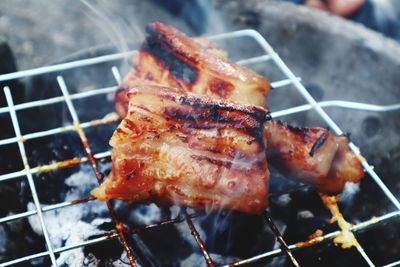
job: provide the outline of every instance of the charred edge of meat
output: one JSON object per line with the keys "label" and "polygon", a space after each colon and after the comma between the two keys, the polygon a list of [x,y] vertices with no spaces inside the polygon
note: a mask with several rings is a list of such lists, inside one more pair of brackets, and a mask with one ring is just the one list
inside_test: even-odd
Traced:
{"label": "charred edge of meat", "polygon": [[199,112],[185,112],[185,111],[178,108],[173,108],[167,107],[164,109],[164,113],[171,117],[182,120],[191,120],[199,122],[200,121],[208,121],[210,120],[214,122],[227,122],[227,123],[231,122],[240,121],[240,119],[238,118],[231,118],[227,116],[224,116],[220,114],[214,109],[207,110],[203,110]]}
{"label": "charred edge of meat", "polygon": [[160,86],[137,86],[128,91],[127,97],[129,98],[142,92],[148,92],[153,95],[176,103],[178,107],[165,107],[163,112],[166,116],[178,120],[187,121],[184,126],[188,128],[198,128],[202,129],[221,128],[227,127],[241,129],[250,134],[258,140],[262,140],[264,123],[268,118],[268,110],[264,108],[255,106],[238,104],[212,99],[206,96],[177,91],[171,88]]}
{"label": "charred edge of meat", "polygon": [[189,120],[195,121],[200,123],[205,122],[230,123],[240,123],[246,119],[250,120],[250,123],[242,124],[242,128],[260,128],[262,125],[262,121],[257,120],[253,117],[247,114],[239,114],[242,112],[234,111],[230,111],[238,115],[236,116],[232,114],[228,115],[222,108],[222,110],[215,107],[209,109],[199,108],[190,109],[189,113],[183,109],[174,107],[164,107],[164,113],[169,116],[181,120]]}
{"label": "charred edge of meat", "polygon": [[127,95],[129,91],[128,87],[124,85],[120,85],[117,89],[115,95],[115,109],[118,114],[122,120],[124,118],[128,109],[129,104],[129,100],[127,96]]}
{"label": "charred edge of meat", "polygon": [[218,106],[216,106],[216,103],[208,102],[201,98],[191,97],[190,96],[186,97],[181,96],[179,99],[180,104],[184,105],[188,105],[197,108],[212,109],[216,109],[228,111],[239,111],[243,113],[254,117],[260,124],[272,118],[269,116],[267,116],[268,112],[267,110],[262,109],[255,106],[242,106],[222,103],[218,103]]}
{"label": "charred edge of meat", "polygon": [[267,111],[267,113],[265,117],[266,121],[268,121],[272,120],[271,112],[269,111]]}
{"label": "charred edge of meat", "polygon": [[[158,45],[155,47],[147,47],[150,48],[162,48],[167,50],[174,57],[179,59],[178,63],[184,63],[196,71],[196,76],[193,75],[193,78],[198,77],[199,73],[199,69],[205,67],[205,70],[212,72],[216,72],[222,75],[232,76],[225,69],[217,66],[219,63],[227,64],[236,71],[249,75],[254,78],[259,82],[262,89],[268,91],[271,86],[268,80],[264,77],[244,67],[238,65],[223,57],[208,50],[209,46],[205,46],[197,42],[174,28],[158,22],[150,24],[146,27],[146,31],[148,34],[146,40],[147,44]],[[157,58],[161,61],[165,60],[166,64],[169,65],[167,61],[170,59],[168,58]],[[156,55],[157,54],[149,50],[150,54]],[[216,91],[214,93],[218,94],[218,85]],[[233,74],[235,77],[237,74]]]}
{"label": "charred edge of meat", "polygon": [[326,140],[328,136],[329,131],[328,133],[328,131],[321,134],[321,135],[316,141],[313,145],[309,153],[310,156],[313,157],[316,150],[323,145]]}
{"label": "charred edge of meat", "polygon": [[206,156],[192,155],[191,154],[191,158],[192,158],[198,161],[202,161],[203,160],[220,167],[221,166],[223,166],[229,169],[232,167],[232,163],[227,161],[218,160],[214,159],[212,159]]}
{"label": "charred edge of meat", "polygon": [[[296,127],[281,121],[277,120],[276,121],[276,122],[284,127],[286,127],[289,131],[294,133],[302,137],[303,139],[306,138],[312,128],[304,127]],[[309,156],[313,157],[318,148],[320,148],[324,143],[328,137],[329,133],[329,127],[327,127],[325,132],[323,132],[319,138],[315,141],[312,147],[309,152]]]}
{"label": "charred edge of meat", "polygon": [[306,127],[300,127],[294,126],[280,120],[273,120],[277,123],[281,125],[289,130],[289,132],[292,132],[298,135],[305,137],[305,136],[310,128]]}
{"label": "charred edge of meat", "polygon": [[341,136],[346,137],[350,142],[351,134],[350,132],[346,132],[341,135]]}
{"label": "charred edge of meat", "polygon": [[127,89],[126,86],[119,86],[116,91],[116,94],[120,94],[121,93],[126,92]]}
{"label": "charred edge of meat", "polygon": [[[261,124],[271,119],[271,117],[268,110],[264,108],[256,106],[239,104],[230,102],[226,102],[219,100],[212,99],[204,95],[188,94],[185,92],[177,91],[176,88],[169,88],[161,86],[151,86],[154,90],[155,94],[163,98],[174,102],[180,105],[189,106],[194,109],[199,109],[215,111],[239,112],[252,117],[256,121]],[[141,86],[136,86],[127,92],[128,97],[129,99],[129,95],[134,95],[139,92],[143,90]]]}
{"label": "charred edge of meat", "polygon": [[[219,106],[213,106],[209,109],[206,109],[192,106],[192,109],[187,110],[174,107],[164,107],[164,114],[172,118],[179,120],[184,121],[184,128],[203,129],[209,129],[234,128],[239,130],[243,130],[246,134],[253,136],[258,143],[262,144],[262,139],[263,137],[262,132],[263,122],[256,119],[256,117],[246,114],[241,113],[241,111],[236,110],[228,111],[233,114],[227,114],[223,109],[219,109]],[[263,144],[260,149],[264,149]]]}
{"label": "charred edge of meat", "polygon": [[147,31],[149,34],[146,39],[141,48],[143,50],[154,56],[177,78],[189,84],[195,83],[198,74],[198,70],[183,60],[178,56],[179,52],[172,45],[169,40],[165,38],[158,32],[154,29],[148,26]]}
{"label": "charred edge of meat", "polygon": [[229,98],[229,97],[235,89],[235,86],[231,83],[227,81],[222,80],[217,78],[212,78],[214,79],[210,79],[209,84],[209,90],[216,95],[217,95],[223,99],[225,99]]}

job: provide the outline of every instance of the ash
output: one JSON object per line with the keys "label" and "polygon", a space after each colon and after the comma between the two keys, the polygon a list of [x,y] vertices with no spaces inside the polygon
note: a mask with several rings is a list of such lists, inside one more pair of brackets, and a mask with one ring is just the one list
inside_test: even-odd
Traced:
{"label": "ash", "polygon": [[[104,214],[108,213],[105,203],[93,202],[88,203],[74,205],[67,208],[62,208],[44,213],[44,219],[53,248],[78,244],[87,240],[93,236],[103,234],[104,230],[97,228],[104,223],[109,223],[112,221],[108,218],[104,218]],[[93,175],[92,171],[87,167],[82,167],[80,171],[72,175],[65,180],[65,184],[69,186],[70,190],[67,193],[64,201],[76,199],[89,195],[91,189],[97,186],[97,182]],[[81,266],[85,259],[83,248],[79,248],[61,253],[57,260],[58,266]],[[43,234],[40,222],[38,216],[31,216],[28,220],[34,232],[42,236]],[[35,209],[34,203],[30,202],[27,206],[29,211]]]}

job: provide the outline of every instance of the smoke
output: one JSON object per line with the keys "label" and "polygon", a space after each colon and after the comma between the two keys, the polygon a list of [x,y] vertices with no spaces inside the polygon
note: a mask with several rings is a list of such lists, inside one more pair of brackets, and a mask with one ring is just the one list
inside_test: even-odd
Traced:
{"label": "smoke", "polygon": [[345,186],[341,195],[341,200],[345,202],[351,201],[355,195],[359,192],[360,188],[360,184],[353,183],[347,182],[345,185]]}
{"label": "smoke", "polygon": [[396,12],[400,12],[395,8],[398,8],[398,1],[382,0],[372,0],[373,12],[374,17],[376,20],[376,27],[378,31],[382,32],[391,36],[398,34],[398,28],[399,24],[398,19]]}
{"label": "smoke", "polygon": [[153,204],[149,204],[149,205],[139,207],[139,208],[130,214],[129,219],[129,220],[137,223],[141,225],[147,225],[155,223],[161,221],[161,210],[157,205]]}
{"label": "smoke", "polygon": [[121,17],[118,17],[111,13],[109,9],[101,8],[105,5],[103,0],[103,5],[94,5],[85,0],[80,0],[91,12],[84,11],[93,21],[96,26],[104,33],[105,33],[108,38],[120,52],[125,52],[129,50],[127,38],[129,35],[129,39],[142,40],[144,37],[142,30],[138,28],[135,24],[127,23],[125,19]]}
{"label": "smoke", "polygon": [[[97,3],[93,2],[89,2],[85,0],[81,0],[81,1],[87,9],[84,9],[84,13],[92,20],[97,29],[106,35],[108,39],[118,52],[122,53],[131,50],[129,43],[140,42],[144,39],[144,33],[143,28],[140,28],[132,16],[129,22],[126,17],[117,16],[118,13],[114,13],[110,7],[109,2],[102,0],[97,1]],[[128,68],[127,61],[123,61],[123,65],[119,66],[124,73]]]}

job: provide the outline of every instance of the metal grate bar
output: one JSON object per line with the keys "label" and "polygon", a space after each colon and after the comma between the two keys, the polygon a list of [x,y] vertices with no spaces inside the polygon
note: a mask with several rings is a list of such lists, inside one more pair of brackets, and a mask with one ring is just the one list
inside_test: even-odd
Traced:
{"label": "metal grate bar", "polygon": [[15,79],[24,78],[37,75],[56,72],[70,69],[92,65],[102,63],[126,58],[134,55],[138,51],[129,51],[127,52],[114,54],[102,56],[81,60],[65,63],[54,65],[37,68],[33,69],[20,71],[12,73],[0,75],[0,81],[14,80]]}
{"label": "metal grate bar", "polygon": [[[400,104],[386,105],[376,105],[364,103],[347,101],[335,100],[325,101],[317,102],[318,105],[322,107],[333,107],[350,109],[354,110],[358,110],[376,112],[383,112],[396,111],[400,110]],[[289,115],[310,110],[314,107],[310,104],[306,104],[286,109],[280,111],[272,112],[271,115],[273,118],[283,116]]]}
{"label": "metal grate bar", "polygon": [[[269,83],[271,84],[271,88],[274,89],[285,86],[292,84],[292,81],[289,79],[286,79],[278,81]],[[301,81],[301,78],[299,77],[296,78],[300,81]]]}
{"label": "metal grate bar", "polygon": [[0,218],[0,223],[3,223],[16,220],[23,218],[25,218],[36,214],[38,213],[34,210],[29,210],[31,211],[28,211],[16,214],[9,215],[5,217]]}
{"label": "metal grate bar", "polygon": [[[80,125],[79,119],[74,106],[71,99],[66,85],[62,76],[58,76],[57,79],[61,90],[65,98],[66,103],[72,117],[75,128],[77,132],[86,151],[87,157],[90,162],[95,175],[97,179],[100,185],[103,179],[103,175],[99,172],[96,161],[93,155],[87,138],[83,130]],[[114,209],[110,201],[107,201],[107,206],[115,224],[120,240],[129,260],[132,267],[136,266],[136,261],[134,257],[130,247],[128,245],[125,234],[123,230],[125,228],[122,224],[117,217]]]}
{"label": "metal grate bar", "polygon": [[186,222],[199,247],[203,255],[206,262],[209,267],[214,267],[214,264],[201,238],[190,217],[187,213],[186,208],[182,208],[181,211],[184,214]]}
{"label": "metal grate bar", "polygon": [[[62,208],[74,205],[91,201],[95,200],[96,198],[92,196],[89,196],[89,197],[77,199],[56,204],[47,206],[42,208],[42,212],[45,212]],[[29,217],[38,213],[37,212],[36,210],[31,210],[29,211],[11,215],[1,218],[0,219],[0,223],[3,223],[23,218]]]}
{"label": "metal grate bar", "polygon": [[[52,171],[74,166],[78,164],[88,162],[88,158],[86,157],[79,158],[75,158],[69,159],[62,161],[57,162],[46,165],[37,166],[29,170],[31,174],[46,172]],[[0,182],[6,180],[13,179],[21,177],[26,173],[22,170],[22,171],[13,172],[8,174],[0,175]],[[104,152],[98,153],[93,155],[95,159],[103,159],[111,156],[111,151],[106,151]]]}
{"label": "metal grate bar", "polygon": [[[15,105],[15,110],[21,110],[34,107],[41,107],[47,105],[63,102],[64,102],[64,97],[62,96],[57,96],[59,97],[54,97],[46,99],[44,99],[28,102]],[[111,93],[115,92],[117,88],[116,86],[111,86],[113,87],[108,87],[96,89],[93,89],[89,91],[86,91],[73,94],[70,95],[71,99],[75,100],[97,95]],[[2,107],[4,108],[0,108],[0,114],[8,112],[8,108],[6,107]]]}
{"label": "metal grate bar", "polygon": [[[26,134],[22,136],[21,136],[23,141],[44,137],[57,134],[62,133],[69,131],[74,131],[75,127],[72,125],[67,125],[69,126],[65,126],[37,132]],[[80,124],[82,128],[88,128],[94,126],[102,125],[118,121],[119,117],[114,113],[112,113],[112,114],[101,119],[98,119],[86,122]],[[10,144],[18,142],[18,140],[16,137],[12,138],[11,138],[0,140],[0,146],[3,145]]]}
{"label": "metal grate bar", "polygon": [[383,267],[389,267],[400,266],[400,260],[398,261],[396,261],[386,265],[382,266]]}
{"label": "metal grate bar", "polygon": [[12,260],[5,262],[0,264],[1,267],[4,267],[14,265],[23,262],[31,260],[42,257],[47,256],[49,255],[49,251],[44,251],[46,252],[43,252],[26,256],[22,257]]}
{"label": "metal grate bar", "polygon": [[118,84],[120,84],[122,81],[121,75],[117,67],[115,66],[114,65],[111,69],[112,72],[115,79]]}
{"label": "metal grate bar", "polygon": [[[25,175],[25,171],[23,170],[19,171],[18,171],[10,173],[0,175],[0,182],[7,180],[13,179],[21,177]],[[30,168],[30,172],[32,173],[32,171]]]}
{"label": "metal grate bar", "polygon": [[272,54],[266,54],[268,55],[264,55],[256,57],[249,58],[241,60],[236,61],[237,64],[242,65],[253,64],[268,61],[272,59],[273,58]]}
{"label": "metal grate bar", "polygon": [[298,267],[300,266],[298,262],[295,258],[290,249],[284,240],[280,232],[276,226],[273,222],[271,217],[268,211],[265,211],[264,214],[265,220],[277,238],[278,242],[281,244],[283,252],[286,254],[291,261],[294,266]]}
{"label": "metal grate bar", "polygon": [[36,189],[30,169],[24,145],[21,139],[21,133],[19,124],[15,109],[14,110],[14,105],[11,93],[9,87],[4,87],[4,91],[9,109],[12,122],[16,137],[19,139],[18,144],[19,151],[24,165],[25,172],[32,195],[37,214],[38,215],[48,251],[49,253],[52,264],[56,267],[58,266],[56,262],[55,256],[53,250],[48,233],[48,229],[46,227],[43,216],[42,211]]}
{"label": "metal grate bar", "polygon": [[375,265],[366,253],[364,249],[363,249],[360,244],[358,247],[357,245],[357,250],[361,255],[370,267],[374,267]]}

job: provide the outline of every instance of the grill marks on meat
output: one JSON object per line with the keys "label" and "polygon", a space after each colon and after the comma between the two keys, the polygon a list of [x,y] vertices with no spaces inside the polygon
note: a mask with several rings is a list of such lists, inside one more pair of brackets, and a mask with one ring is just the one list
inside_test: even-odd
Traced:
{"label": "grill marks on meat", "polygon": [[265,138],[262,133],[267,116],[267,109],[253,106],[234,104],[176,90],[151,86],[138,86],[126,93],[129,100],[127,115],[113,135],[110,142],[112,148],[112,171],[109,178],[98,188],[92,192],[99,200],[118,199],[134,202],[155,202],[161,205],[181,204],[193,207],[216,209],[225,208],[250,213],[261,213],[267,206],[267,189],[269,175],[265,152]]}
{"label": "grill marks on meat", "polygon": [[[157,84],[169,87],[179,88],[184,91],[194,92],[218,99],[226,99],[242,103],[260,106],[266,106],[267,97],[270,87],[268,81],[256,73],[235,64],[226,59],[221,51],[210,45],[188,37],[169,26],[159,23],[152,23],[147,29],[148,35],[142,49],[134,58],[134,67],[127,75],[122,84],[122,88],[129,88],[139,84]],[[358,159],[348,148],[348,137],[336,137],[324,128],[297,128],[275,121],[267,121],[265,125],[265,132],[268,138],[268,160],[279,170],[292,178],[315,186],[322,193],[337,193],[341,191],[346,181],[359,182],[364,174]],[[128,90],[121,90],[116,96],[116,103],[117,111],[123,119],[126,114],[128,100],[127,95]],[[211,137],[207,142],[212,142]]]}
{"label": "grill marks on meat", "polygon": [[202,40],[190,38],[173,28],[161,23],[152,23],[147,28],[147,37],[141,49],[133,61],[135,67],[125,78],[123,83],[131,87],[144,81],[164,86],[182,88],[188,91],[209,96],[213,98],[229,99],[242,104],[249,104],[261,106],[265,106],[266,97],[271,87],[267,79],[260,75],[250,70],[236,64],[225,58],[222,53],[213,46],[207,44]]}
{"label": "grill marks on meat", "polygon": [[348,149],[348,137],[339,137],[335,136],[326,129],[317,127],[311,128],[297,128],[278,121],[270,121],[266,123],[268,144],[267,157],[269,162],[290,178],[293,178],[312,185],[319,191],[323,193],[330,194],[341,193],[346,181],[355,182],[359,182],[364,173],[359,161],[353,153]]}

